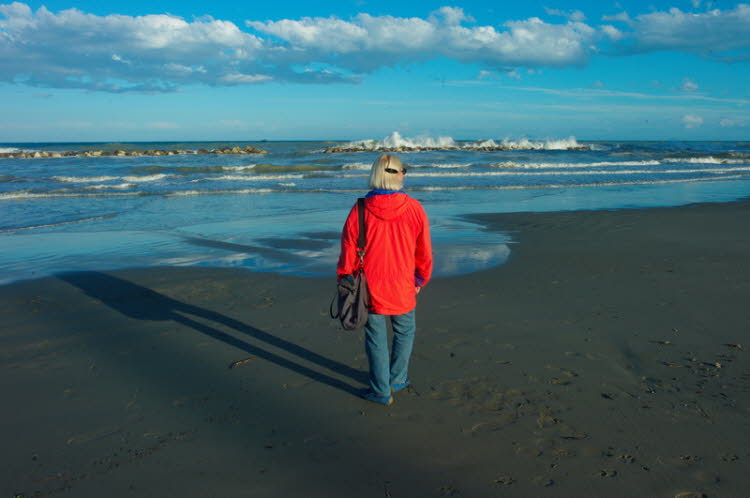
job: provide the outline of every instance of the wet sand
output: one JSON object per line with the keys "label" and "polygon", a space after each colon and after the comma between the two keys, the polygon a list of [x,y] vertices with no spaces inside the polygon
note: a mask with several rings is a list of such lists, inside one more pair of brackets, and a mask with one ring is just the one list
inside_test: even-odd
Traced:
{"label": "wet sand", "polygon": [[111,496],[394,497],[606,497],[746,497],[750,456],[750,305],[750,202],[658,209],[474,216],[491,230],[510,231],[515,242],[508,263],[480,273],[436,280],[419,296],[417,340],[411,370],[413,388],[398,394],[391,408],[370,404],[353,395],[365,383],[367,367],[360,333],[344,332],[326,315],[333,282],[211,268],[167,268],[72,274],[0,287],[0,381],[4,402],[0,414],[3,448],[0,458],[0,496]]}

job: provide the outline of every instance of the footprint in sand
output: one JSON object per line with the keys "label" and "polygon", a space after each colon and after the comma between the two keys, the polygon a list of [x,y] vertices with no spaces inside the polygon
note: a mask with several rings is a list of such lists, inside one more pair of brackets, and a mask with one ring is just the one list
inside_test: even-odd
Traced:
{"label": "footprint in sand", "polygon": [[504,424],[493,422],[480,422],[471,427],[471,428],[468,432],[472,434],[484,434],[498,431],[504,428]]}
{"label": "footprint in sand", "polygon": [[511,476],[502,476],[494,480],[494,484],[502,485],[504,486],[508,486],[516,482]]}
{"label": "footprint in sand", "polygon": [[596,474],[600,477],[605,478],[612,478],[617,476],[618,472],[614,469],[602,469]]}
{"label": "footprint in sand", "polygon": [[667,460],[668,463],[676,467],[681,468],[687,468],[695,465],[701,462],[702,458],[696,455],[682,455],[680,456],[671,458]]}
{"label": "footprint in sand", "polygon": [[552,479],[548,477],[544,476],[538,476],[533,479],[534,483],[542,487],[550,487],[554,485],[555,481]]}

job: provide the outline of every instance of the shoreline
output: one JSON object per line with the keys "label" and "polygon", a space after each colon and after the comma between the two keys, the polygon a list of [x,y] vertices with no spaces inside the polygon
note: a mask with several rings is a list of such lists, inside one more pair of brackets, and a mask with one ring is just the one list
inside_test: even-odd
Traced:
{"label": "shoreline", "polygon": [[[0,472],[0,493],[51,496],[70,490],[76,495],[159,496],[181,492],[189,495],[316,496],[637,496],[672,497],[686,490],[711,496],[742,496],[749,451],[750,366],[746,343],[750,289],[749,236],[750,201],[632,210],[472,215],[491,231],[511,231],[515,242],[507,263],[480,272],[434,280],[419,297],[417,338],[411,370],[414,389],[398,394],[392,408],[376,407],[352,395],[365,382],[367,366],[360,334],[341,331],[326,313],[334,290],[331,278],[301,278],[220,268],[152,268],[62,275],[0,286],[4,326],[0,383],[15,408],[0,415],[7,448]],[[254,359],[230,369],[235,361]]]}

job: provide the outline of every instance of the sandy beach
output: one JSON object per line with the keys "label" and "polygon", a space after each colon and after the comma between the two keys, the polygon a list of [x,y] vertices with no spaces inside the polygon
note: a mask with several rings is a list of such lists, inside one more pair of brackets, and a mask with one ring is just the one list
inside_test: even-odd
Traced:
{"label": "sandy beach", "polygon": [[354,396],[365,383],[367,367],[361,333],[345,332],[327,315],[334,279],[292,277],[215,268],[161,268],[67,274],[0,287],[0,384],[5,402],[0,413],[3,447],[0,465],[0,496],[359,497],[746,497],[750,456],[750,306],[750,202],[654,209],[477,215],[470,218],[513,237],[509,262],[490,270],[433,281],[419,296],[417,337],[411,369],[413,387],[396,395],[393,407],[376,406]]}

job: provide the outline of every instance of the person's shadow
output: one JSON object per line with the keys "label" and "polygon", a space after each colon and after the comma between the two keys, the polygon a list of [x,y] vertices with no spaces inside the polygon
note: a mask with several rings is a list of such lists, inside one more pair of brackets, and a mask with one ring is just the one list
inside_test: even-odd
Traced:
{"label": "person's shadow", "polygon": [[359,391],[347,383],[299,364],[259,347],[255,346],[210,326],[201,323],[186,315],[191,315],[226,326],[273,346],[282,349],[303,359],[360,383],[367,383],[367,373],[323,356],[310,350],[221,314],[207,309],[181,302],[147,288],[107,274],[98,272],[59,273],[58,278],[80,289],[89,296],[98,300],[110,307],[129,317],[141,320],[158,321],[174,321],[275,364],[281,366],[314,380],[354,395]]}

